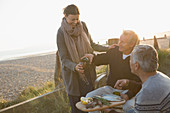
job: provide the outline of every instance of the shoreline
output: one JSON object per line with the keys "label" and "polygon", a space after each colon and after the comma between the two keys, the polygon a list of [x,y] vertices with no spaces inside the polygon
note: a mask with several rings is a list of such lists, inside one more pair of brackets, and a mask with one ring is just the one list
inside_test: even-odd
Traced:
{"label": "shoreline", "polygon": [[22,59],[31,57],[35,57],[47,55],[54,54],[57,52],[55,51],[43,51],[45,52],[41,52],[29,53],[24,54],[26,55],[22,54],[18,55],[13,55],[13,56],[1,59],[0,58],[0,62],[2,62],[14,60]]}

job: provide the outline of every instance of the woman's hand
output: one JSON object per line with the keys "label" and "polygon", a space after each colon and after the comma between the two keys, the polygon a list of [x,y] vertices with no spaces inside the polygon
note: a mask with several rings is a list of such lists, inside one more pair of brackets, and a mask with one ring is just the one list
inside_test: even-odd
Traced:
{"label": "woman's hand", "polygon": [[75,67],[75,70],[80,73],[84,73],[83,65],[79,64],[78,63]]}
{"label": "woman's hand", "polygon": [[118,89],[122,89],[123,87],[128,86],[129,82],[129,80],[127,79],[120,79],[122,80],[117,80],[116,85],[115,83],[114,88]]}
{"label": "woman's hand", "polygon": [[83,80],[81,81],[84,81],[86,85],[89,85],[89,83],[84,73],[83,65],[79,63],[80,64],[78,64],[75,66],[75,70],[79,73],[79,77]]}
{"label": "woman's hand", "polygon": [[119,45],[117,44],[113,44],[111,45],[110,45],[108,49],[114,48]]}

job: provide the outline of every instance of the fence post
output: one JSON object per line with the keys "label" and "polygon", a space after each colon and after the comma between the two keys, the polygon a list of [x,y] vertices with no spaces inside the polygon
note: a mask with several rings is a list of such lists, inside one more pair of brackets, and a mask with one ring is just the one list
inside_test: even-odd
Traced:
{"label": "fence post", "polygon": [[155,35],[154,38],[154,48],[158,51],[159,50],[159,46]]}
{"label": "fence post", "polygon": [[61,78],[62,80],[61,73],[61,62],[59,56],[59,52],[57,50],[56,54],[56,58],[55,69],[54,76],[55,88],[57,86],[59,81],[60,81]]}

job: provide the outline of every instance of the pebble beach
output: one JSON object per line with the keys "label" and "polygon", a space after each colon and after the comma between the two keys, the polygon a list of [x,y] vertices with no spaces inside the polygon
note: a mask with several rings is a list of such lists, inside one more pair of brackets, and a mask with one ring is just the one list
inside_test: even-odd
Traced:
{"label": "pebble beach", "polygon": [[50,53],[43,54],[28,56],[19,58],[2,61],[0,61],[0,99],[12,100],[16,98],[25,88],[30,86],[37,87],[41,86],[48,81],[50,81],[54,82],[54,77],[55,59],[56,59],[55,52]]}

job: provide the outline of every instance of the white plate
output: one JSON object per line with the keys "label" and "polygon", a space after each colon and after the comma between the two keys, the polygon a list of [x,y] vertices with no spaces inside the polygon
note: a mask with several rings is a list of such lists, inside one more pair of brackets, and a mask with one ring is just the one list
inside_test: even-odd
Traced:
{"label": "white plate", "polygon": [[103,97],[102,98],[106,99],[106,100],[115,102],[118,101],[122,101],[123,100],[120,96],[112,94],[105,94],[101,96]]}

